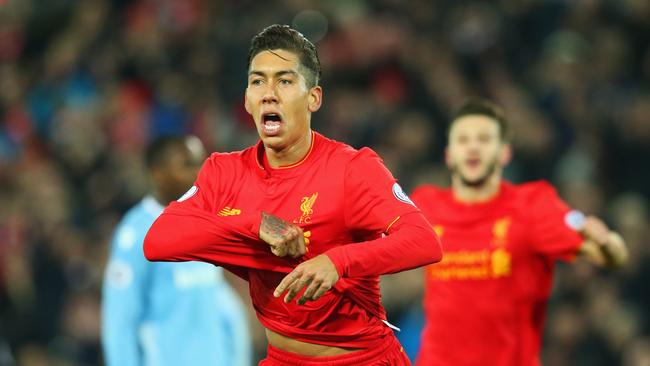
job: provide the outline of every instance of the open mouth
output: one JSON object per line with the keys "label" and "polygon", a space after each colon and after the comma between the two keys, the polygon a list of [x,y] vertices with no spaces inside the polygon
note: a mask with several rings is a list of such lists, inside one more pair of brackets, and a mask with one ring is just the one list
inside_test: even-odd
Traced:
{"label": "open mouth", "polygon": [[470,158],[465,161],[466,165],[471,168],[475,168],[479,166],[480,164],[480,159],[476,158]]}
{"label": "open mouth", "polygon": [[280,115],[276,113],[267,113],[263,115],[262,121],[263,123],[263,130],[266,135],[271,136],[277,135],[279,132],[281,127],[282,119]]}

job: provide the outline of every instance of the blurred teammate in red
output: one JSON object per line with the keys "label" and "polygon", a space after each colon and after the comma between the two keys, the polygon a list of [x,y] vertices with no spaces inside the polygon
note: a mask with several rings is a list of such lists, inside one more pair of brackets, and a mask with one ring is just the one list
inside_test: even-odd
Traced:
{"label": "blurred teammate in red", "polygon": [[288,26],[273,25],[253,38],[249,54],[248,82],[244,105],[253,118],[261,140],[256,146],[234,153],[215,153],[205,162],[194,185],[183,197],[170,205],[153,225],[145,240],[144,251],[148,259],[162,261],[200,260],[220,265],[249,281],[250,294],[259,320],[266,329],[269,353],[261,365],[409,365],[408,360],[391,329],[380,301],[378,276],[437,262],[441,257],[440,243],[430,224],[405,194],[377,155],[369,149],[356,150],[310,130],[311,114],[321,107],[320,65],[314,45]]}
{"label": "blurred teammate in red", "polygon": [[544,181],[515,185],[502,179],[502,169],[510,160],[511,150],[507,123],[500,109],[489,101],[471,100],[461,107],[454,116],[449,129],[446,162],[451,172],[451,190],[425,185],[415,189],[412,198],[425,214],[440,237],[446,255],[441,263],[425,268],[424,329],[417,364],[422,366],[453,365],[527,366],[540,364],[539,353],[547,300],[550,295],[554,263],[557,259],[571,261],[579,254],[600,265],[619,266],[626,260],[627,252],[623,240],[600,220],[571,209],[560,199],[552,186]]}

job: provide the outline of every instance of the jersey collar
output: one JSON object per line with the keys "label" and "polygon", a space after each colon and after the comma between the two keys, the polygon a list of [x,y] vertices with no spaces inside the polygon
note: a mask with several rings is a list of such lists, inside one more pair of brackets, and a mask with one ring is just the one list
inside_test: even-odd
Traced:
{"label": "jersey collar", "polygon": [[511,183],[505,180],[502,180],[499,185],[499,190],[494,196],[487,200],[482,202],[472,203],[467,203],[456,199],[453,192],[451,188],[448,189],[448,199],[455,205],[461,207],[465,207],[469,209],[488,209],[493,206],[498,205],[501,200],[508,194],[512,185]]}
{"label": "jersey collar", "polygon": [[312,138],[310,148],[305,156],[299,161],[290,165],[273,168],[269,165],[266,157],[263,142],[259,141],[256,147],[256,154],[253,155],[257,169],[261,176],[266,177],[287,177],[299,174],[304,168],[308,167],[311,163],[317,159],[317,151],[321,144],[322,136],[315,131],[311,131]]}

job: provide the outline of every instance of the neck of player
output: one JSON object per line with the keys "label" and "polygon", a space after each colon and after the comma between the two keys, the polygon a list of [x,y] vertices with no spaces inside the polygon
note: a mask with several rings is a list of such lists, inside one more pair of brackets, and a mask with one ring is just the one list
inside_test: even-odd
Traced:
{"label": "neck of player", "polygon": [[499,193],[501,180],[501,175],[496,172],[488,177],[481,185],[469,185],[463,182],[461,178],[456,173],[452,177],[452,188],[455,199],[461,202],[468,203],[479,203],[488,201],[495,197]]}
{"label": "neck of player", "polygon": [[271,167],[277,168],[294,164],[302,160],[308,153],[311,147],[312,141],[312,132],[310,129],[304,135],[293,143],[286,146],[280,149],[275,149],[272,147],[265,146],[265,151],[268,162]]}

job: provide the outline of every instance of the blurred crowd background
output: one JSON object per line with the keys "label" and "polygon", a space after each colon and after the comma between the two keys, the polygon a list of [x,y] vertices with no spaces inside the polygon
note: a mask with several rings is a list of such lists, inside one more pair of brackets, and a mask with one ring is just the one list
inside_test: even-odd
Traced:
{"label": "blurred crowd background", "polygon": [[[19,365],[101,365],[99,321],[100,288],[111,232],[122,214],[148,190],[141,153],[153,136],[193,132],[213,151],[238,150],[256,142],[257,136],[242,104],[246,78],[246,57],[250,38],[270,23],[291,24],[317,44],[323,66],[324,107],[314,117],[314,129],[350,145],[374,147],[407,191],[423,181],[448,186],[448,175],[441,161],[449,112],[469,95],[489,96],[503,106],[515,132],[515,157],[505,176],[516,182],[543,179],[551,180],[571,206],[602,217],[625,236],[632,255],[628,267],[614,272],[600,271],[583,262],[558,266],[554,294],[549,306],[543,356],[546,365],[650,365],[650,18],[650,0],[515,0],[481,1],[447,0],[291,0],[263,1],[241,0],[0,0],[0,340],[0,365],[10,364],[9,353]],[[384,279],[384,302],[391,320],[405,329],[400,335],[412,356],[421,315],[421,273],[416,271]],[[258,331],[257,352],[264,355],[265,345]]]}

